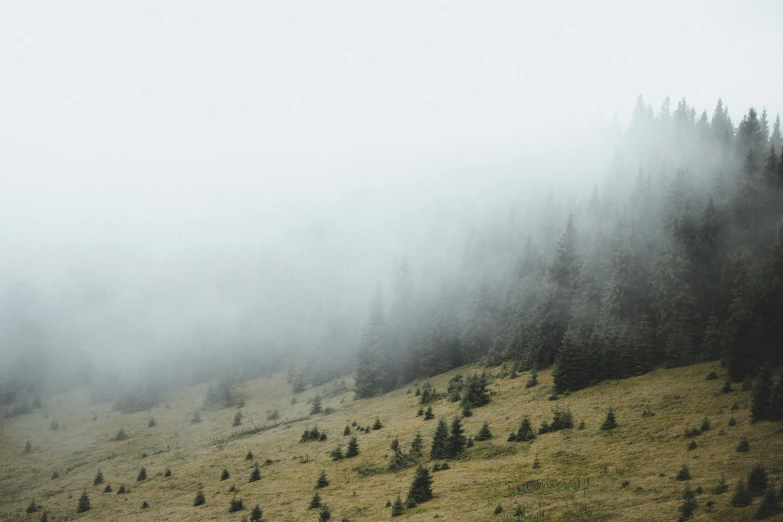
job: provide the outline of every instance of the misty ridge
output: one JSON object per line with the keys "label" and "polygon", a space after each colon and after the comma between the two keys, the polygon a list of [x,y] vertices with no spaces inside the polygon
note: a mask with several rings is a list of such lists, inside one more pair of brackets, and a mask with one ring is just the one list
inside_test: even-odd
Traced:
{"label": "misty ridge", "polygon": [[305,177],[289,188],[273,190],[244,173],[227,174],[231,189],[210,180],[190,195],[177,194],[177,184],[161,187],[158,201],[98,203],[73,223],[89,223],[85,238],[25,240],[37,227],[33,219],[8,237],[0,275],[0,398],[10,414],[30,409],[38,394],[88,386],[95,402],[110,402],[125,412],[148,408],[167,387],[209,381],[236,383],[287,369],[292,387],[298,391],[344,376],[358,397],[370,397],[474,361],[491,367],[511,360],[518,371],[553,367],[556,392],[574,391],[602,381],[639,375],[658,367],[721,359],[735,382],[755,373],[763,362],[780,363],[783,307],[783,146],[780,118],[749,108],[735,124],[721,99],[711,112],[699,112],[684,99],[654,108],[640,96],[625,128],[616,123],[595,127],[579,141],[564,140],[489,158],[467,154],[397,170],[367,164],[363,173],[333,181]]}

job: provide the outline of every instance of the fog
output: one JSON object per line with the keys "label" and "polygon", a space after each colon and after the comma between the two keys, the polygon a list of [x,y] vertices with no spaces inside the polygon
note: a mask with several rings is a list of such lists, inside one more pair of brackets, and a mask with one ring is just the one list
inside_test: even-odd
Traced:
{"label": "fog", "polygon": [[571,3],[552,7],[511,3],[236,3],[226,7],[204,2],[139,3],[123,6],[98,2],[2,3],[0,13],[0,380],[34,372],[55,387],[69,387],[86,375],[111,374],[130,379],[154,370],[176,375],[220,358],[224,366],[247,364],[249,355],[282,367],[318,352],[352,364],[377,286],[389,296],[399,263],[409,263],[417,295],[434,295],[464,267],[465,252],[499,228],[519,228],[519,238],[538,234],[554,245],[569,215],[588,199],[593,187],[608,188],[617,145],[639,94],[656,107],[668,96],[710,113],[719,97],[727,102],[736,125],[749,106],[763,103],[771,116],[783,111],[779,90],[783,77],[778,50],[783,4],[770,2],[665,2],[630,10],[626,2]]}

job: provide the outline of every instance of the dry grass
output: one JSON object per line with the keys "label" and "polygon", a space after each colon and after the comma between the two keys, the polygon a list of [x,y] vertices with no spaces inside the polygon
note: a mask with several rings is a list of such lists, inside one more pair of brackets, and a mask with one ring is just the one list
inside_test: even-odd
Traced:
{"label": "dry grass", "polygon": [[[84,393],[75,392],[46,399],[44,411],[0,421],[0,520],[37,520],[40,514],[25,515],[32,497],[50,513],[50,520],[241,520],[259,502],[267,521],[317,520],[317,513],[306,510],[319,472],[325,470],[331,484],[318,492],[332,510],[332,520],[390,520],[386,501],[406,492],[414,470],[360,477],[354,468],[361,465],[385,467],[394,436],[407,449],[416,431],[421,430],[427,449],[437,422],[416,417],[417,401],[409,387],[375,399],[352,401],[350,393],[323,401],[337,410],[335,414],[288,423],[247,437],[233,438],[236,433],[262,423],[268,410],[279,409],[282,421],[308,415],[307,399],[322,389],[303,391],[294,406],[283,374],[243,385],[246,402],[242,427],[232,428],[235,409],[201,413],[202,423],[190,424],[190,416],[203,400],[206,385],[170,391],[153,411],[126,415],[111,412],[109,405],[91,405]],[[492,383],[493,401],[463,421],[468,435],[474,435],[487,420],[495,437],[491,441],[475,443],[464,458],[451,463],[451,469],[433,474],[435,499],[407,512],[400,520],[508,520],[516,505],[524,506],[529,514],[543,513],[546,520],[594,521],[605,520],[675,521],[684,484],[672,478],[684,463],[692,473],[691,488],[703,487],[695,520],[749,520],[756,507],[737,509],[729,506],[730,492],[716,497],[709,492],[724,473],[730,488],[760,460],[778,483],[783,465],[783,434],[776,423],[749,424],[749,392],[720,393],[723,374],[715,365],[701,364],[593,387],[551,402],[551,373],[540,372],[540,386],[525,390],[526,375]],[[524,414],[530,415],[535,427],[550,420],[555,406],[572,410],[576,426],[583,420],[587,428],[542,435],[533,443],[506,443],[508,432],[515,430]],[[370,425],[378,415],[385,425],[381,430],[358,434],[361,456],[333,463],[327,454],[339,442],[348,443],[342,432],[346,424]],[[698,448],[688,452],[684,429],[701,425],[702,418],[709,417],[713,428],[697,438]],[[316,423],[329,434],[326,442],[299,443],[301,432]],[[130,495],[102,494],[104,486],[91,485],[98,469],[115,490],[122,484],[131,489]],[[231,484],[236,484],[248,510],[228,515]],[[610,433],[598,430],[608,407],[615,409],[620,427]],[[442,400],[434,404],[435,415],[453,418],[459,405]],[[262,480],[248,484],[253,462],[244,459],[250,448],[261,465]],[[77,516],[77,498],[86,488],[93,510]],[[206,505],[191,506],[198,487],[204,488]],[[750,453],[737,453],[734,448],[743,437],[752,445]],[[440,391],[455,372],[431,379]],[[110,441],[122,426],[131,438],[121,442]],[[138,484],[135,477],[144,465],[150,479]],[[707,382],[704,377],[713,368],[721,378]],[[52,417],[60,421],[59,431],[49,430]],[[228,481],[219,481],[224,467],[232,474]],[[506,509],[502,515],[492,515],[498,502]],[[711,514],[704,511],[708,499],[716,503]],[[24,454],[25,441],[32,441],[33,452]],[[158,422],[156,427],[146,427],[151,415]],[[726,426],[731,415],[737,419],[736,427]],[[535,457],[541,461],[540,469],[531,469]],[[656,415],[641,415],[647,405]],[[141,510],[142,501],[149,501],[150,509]],[[739,410],[729,411],[736,400]],[[172,477],[162,475],[170,467]]]}

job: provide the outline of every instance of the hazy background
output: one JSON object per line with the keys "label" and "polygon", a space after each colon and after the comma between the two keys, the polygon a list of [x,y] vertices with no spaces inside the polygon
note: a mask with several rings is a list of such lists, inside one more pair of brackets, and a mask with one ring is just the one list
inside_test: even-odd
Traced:
{"label": "hazy background", "polygon": [[467,236],[490,224],[533,216],[549,192],[580,194],[601,182],[609,168],[615,139],[640,93],[657,108],[667,95],[711,112],[719,96],[728,103],[735,126],[749,105],[763,100],[771,117],[783,111],[780,42],[783,3],[774,0],[750,2],[619,2],[507,3],[439,2],[209,3],[1,2],[0,7],[0,364],[8,370],[19,353],[64,363],[88,359],[99,365],[147,361],[186,350],[214,352],[241,345],[271,350],[353,348],[377,283],[385,286],[402,258],[410,262],[418,289],[433,287],[459,265]]}

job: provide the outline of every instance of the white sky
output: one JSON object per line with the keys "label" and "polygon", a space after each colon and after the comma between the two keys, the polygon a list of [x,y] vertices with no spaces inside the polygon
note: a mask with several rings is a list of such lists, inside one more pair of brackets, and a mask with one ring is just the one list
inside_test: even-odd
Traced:
{"label": "white sky", "polygon": [[[666,94],[675,102],[682,96],[711,114],[718,96],[727,101],[736,124],[749,105],[765,105],[772,114],[783,111],[783,1],[389,2],[18,1],[2,0],[0,10],[0,261],[45,286],[60,278],[78,287],[78,275],[70,272],[64,256],[82,257],[76,264],[87,273],[107,271],[141,293],[173,278],[182,301],[194,301],[187,290],[204,265],[182,263],[195,249],[218,250],[216,276],[228,278],[244,258],[222,259],[240,248],[256,263],[270,248],[295,275],[322,276],[308,262],[332,258],[335,282],[353,280],[370,294],[379,275],[375,268],[362,275],[350,261],[387,264],[417,245],[411,220],[429,220],[448,199],[484,194],[487,202],[507,188],[503,183],[526,164],[515,160],[557,147],[548,164],[570,157],[589,163],[570,139],[586,136],[596,122],[627,119],[639,93],[658,108]],[[384,247],[371,241],[381,232],[397,239]],[[521,174],[552,182],[555,175],[533,171]]]}

